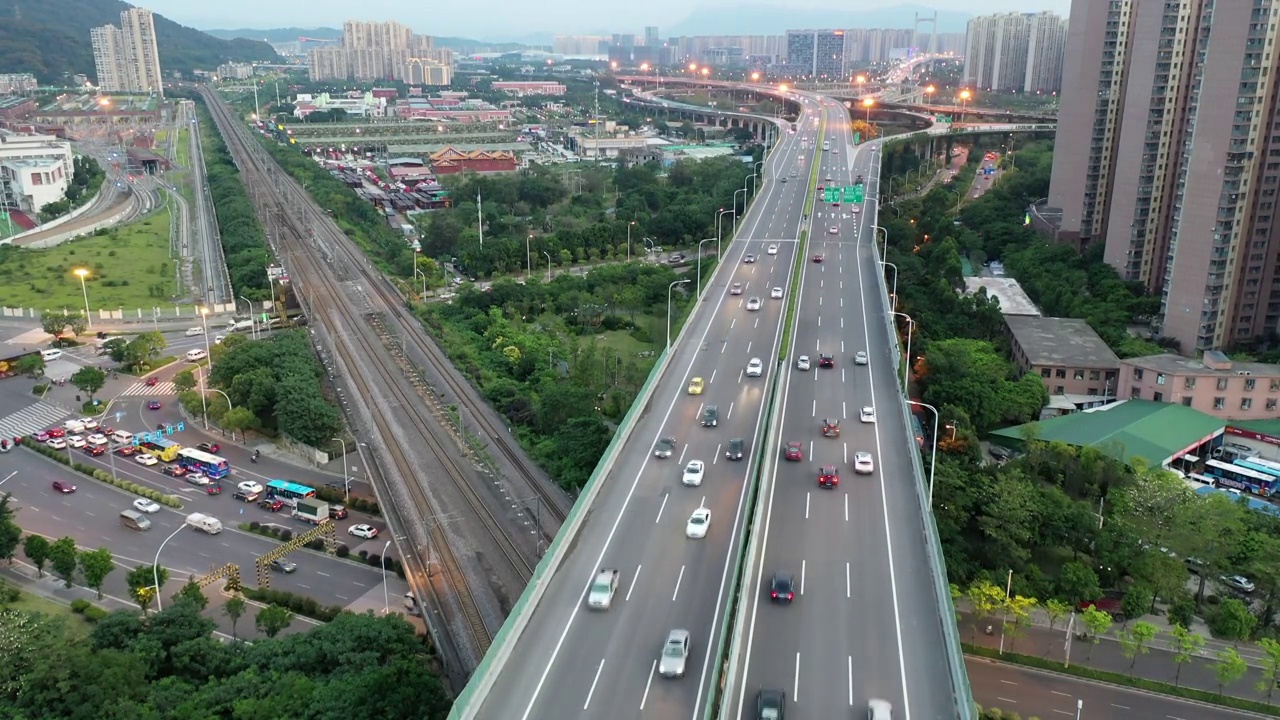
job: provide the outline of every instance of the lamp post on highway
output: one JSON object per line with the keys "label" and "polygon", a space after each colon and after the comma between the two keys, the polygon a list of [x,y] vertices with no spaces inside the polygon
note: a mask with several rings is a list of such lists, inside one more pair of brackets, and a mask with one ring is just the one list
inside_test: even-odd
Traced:
{"label": "lamp post on highway", "polygon": [[700,241],[698,245],[697,271],[697,280],[695,297],[700,298],[701,280],[701,273],[700,269],[702,256],[702,246],[703,244],[712,240],[716,240],[716,238],[707,238]]}
{"label": "lamp post on highway", "polygon": [[93,327],[90,312],[90,308],[87,293],[86,278],[89,274],[89,270],[85,268],[76,268],[73,272],[80,280],[82,287],[82,293],[84,298],[87,326],[90,330]]}
{"label": "lamp post on highway", "polygon": [[636,221],[633,220],[628,223],[627,228],[627,261],[630,262],[631,260],[631,234],[632,228],[636,225]]}
{"label": "lamp post on highway", "polygon": [[255,340],[258,339],[257,332],[257,322],[252,302],[243,296],[239,296],[239,299],[245,300],[250,317],[251,325],[251,335]]}
{"label": "lamp post on highway", "polygon": [[153,563],[153,580],[156,591],[156,598],[157,612],[162,610],[161,590],[159,580],[159,557],[165,546],[171,540],[186,527],[185,521],[162,542],[157,550]]}
{"label": "lamp post on highway", "polygon": [[736,234],[736,223],[739,218],[739,214],[737,210],[738,203],[737,198],[739,193],[743,193],[743,206],[742,215],[745,216],[746,208],[746,199],[745,194],[746,192],[745,181],[742,189],[735,191],[733,201],[734,212],[733,229]]}
{"label": "lamp post on highway", "polygon": [[526,238],[526,261],[527,265],[526,278],[526,283],[531,280],[531,270],[532,272],[531,262],[530,243],[533,236],[530,233]]}
{"label": "lamp post on highway", "polygon": [[345,440],[335,436],[333,439],[339,441],[342,447],[343,469],[344,502],[349,502],[349,477],[347,467],[347,457],[346,453]]}
{"label": "lamp post on highway", "polygon": [[870,97],[866,97],[860,102],[865,109],[866,113],[866,121],[869,126],[870,124],[870,113],[871,109],[875,104],[875,100]]}
{"label": "lamp post on highway", "polygon": [[1081,720],[1081,715],[1083,703],[1083,699],[1077,699],[1077,707],[1076,720]]}
{"label": "lamp post on highway", "polygon": [[895,311],[891,311],[891,315],[900,316],[907,319],[909,324],[908,339],[906,351],[906,359],[903,370],[903,387],[905,393],[909,388],[909,374],[911,362],[911,344],[914,327],[914,320],[907,314]]}
{"label": "lamp post on highway", "polygon": [[898,277],[898,269],[896,264],[884,261],[880,261],[881,266],[893,267],[893,280],[890,300],[891,298],[891,307],[892,311],[896,311],[896,289]]}
{"label": "lamp post on highway", "polygon": [[[222,395],[228,404],[228,411],[232,406],[231,401],[227,393],[217,388],[210,387],[208,390]],[[232,440],[235,441],[235,434],[233,430],[232,435]]]}
{"label": "lamp post on highway", "polygon": [[[205,430],[208,431],[209,427],[207,408],[207,402],[204,378],[203,372],[198,372],[202,369],[197,365],[198,376],[200,381],[200,392],[202,400],[202,410]],[[200,310],[202,323],[203,335],[206,347],[206,360],[210,354],[208,339],[207,320],[208,308],[202,306]]]}
{"label": "lamp post on highway", "polygon": [[932,504],[934,485],[934,472],[936,464],[937,435],[939,429],[940,417],[936,408],[925,403],[912,400],[908,400],[909,404],[928,409],[932,411],[935,417],[935,422],[933,429],[932,449],[931,454],[928,485],[928,496],[930,507],[932,509]]}
{"label": "lamp post on highway", "polygon": [[724,214],[729,213],[734,213],[736,222],[736,204],[735,207],[731,209],[720,209],[717,215],[717,252],[718,258],[722,253],[721,245],[722,231],[722,226],[721,221]]}
{"label": "lamp post on highway", "polygon": [[392,544],[393,540],[388,540],[384,546],[383,552],[381,557],[382,582],[384,589],[384,615],[389,613],[389,599],[386,572],[386,554]]}
{"label": "lamp post on highway", "polygon": [[962,102],[962,108],[960,120],[963,124],[965,111],[967,107],[967,102],[972,96],[971,90],[965,89],[958,94]]}
{"label": "lamp post on highway", "polygon": [[547,282],[550,283],[552,279],[552,261],[550,253],[544,250],[544,256],[546,256],[548,263],[547,278]]}
{"label": "lamp post on highway", "polygon": [[415,261],[414,269],[415,277],[418,275],[422,275],[422,296],[424,299],[427,291],[427,278],[424,272],[418,268]]}
{"label": "lamp post on highway", "polygon": [[646,237],[641,240],[646,244],[647,248],[646,252],[650,257],[651,261],[654,260],[655,245],[651,238]]}
{"label": "lamp post on highway", "polygon": [[887,253],[888,234],[886,229],[883,226],[875,225],[873,227],[873,232],[878,231],[884,233],[884,244],[883,249],[880,255],[883,259]]}
{"label": "lamp post on highway", "polygon": [[669,286],[668,294],[667,317],[666,350],[669,351],[671,343],[671,319],[672,291],[676,285],[686,284],[690,281],[686,278],[672,282]]}

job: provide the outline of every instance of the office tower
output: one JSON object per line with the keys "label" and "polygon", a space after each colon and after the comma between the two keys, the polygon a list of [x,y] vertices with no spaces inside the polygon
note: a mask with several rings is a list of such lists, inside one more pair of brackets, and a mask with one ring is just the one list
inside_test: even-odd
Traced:
{"label": "office tower", "polygon": [[360,81],[403,80],[409,79],[411,58],[439,63],[441,57],[452,58],[434,49],[431,38],[413,34],[410,28],[397,22],[346,21],[343,26],[342,45],[317,48],[308,53],[308,74],[313,81],[350,79]]}
{"label": "office tower", "polygon": [[1275,85],[1278,61],[1274,51],[1280,2],[1272,0],[1225,2],[1210,0],[1074,0],[1068,34],[1064,81],[1047,214],[1060,214],[1058,236],[1082,244],[1103,242],[1105,259],[1127,280],[1139,281],[1163,300],[1159,327],[1163,335],[1178,340],[1181,353],[1191,355],[1280,330],[1280,240],[1275,223],[1276,192],[1280,185],[1280,133],[1275,120],[1280,114]]}
{"label": "office tower", "polygon": [[661,41],[659,37],[659,28],[656,26],[645,26],[645,46],[651,49],[655,49],[661,46]]}
{"label": "office tower", "polygon": [[1061,67],[1065,48],[1066,19],[1048,12],[1036,13],[1006,13],[972,18],[967,25],[965,57],[964,82],[983,89],[1000,91],[1053,92],[1060,88]]}
{"label": "office tower", "polygon": [[163,98],[163,82],[152,13],[142,8],[132,8],[121,13],[121,24],[119,28],[110,25],[92,28],[90,32],[99,89],[113,92],[153,93]]}
{"label": "office tower", "polygon": [[845,75],[845,30],[787,30],[786,35],[786,55],[788,70],[798,76],[819,78],[842,79]]}

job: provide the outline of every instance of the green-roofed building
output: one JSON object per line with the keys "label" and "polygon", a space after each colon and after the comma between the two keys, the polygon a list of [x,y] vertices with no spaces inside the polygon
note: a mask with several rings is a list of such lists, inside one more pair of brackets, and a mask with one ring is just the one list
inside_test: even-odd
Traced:
{"label": "green-roofed building", "polygon": [[1160,466],[1183,454],[1197,455],[1203,446],[1223,433],[1225,422],[1220,419],[1182,405],[1142,400],[1125,400],[1120,402],[992,432],[993,441],[1015,447],[1023,445],[1026,437],[1047,442],[1061,442],[1071,446],[1092,447],[1127,463],[1139,457],[1149,466]]}

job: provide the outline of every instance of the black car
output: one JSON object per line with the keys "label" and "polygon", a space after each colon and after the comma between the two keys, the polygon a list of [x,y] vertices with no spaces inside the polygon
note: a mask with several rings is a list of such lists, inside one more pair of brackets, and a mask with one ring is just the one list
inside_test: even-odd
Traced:
{"label": "black car", "polygon": [[795,594],[795,584],[794,577],[788,574],[774,573],[771,580],[770,589],[770,600],[777,603],[788,604],[794,600]]}
{"label": "black car", "polygon": [[329,505],[329,515],[331,519],[338,520],[348,518],[348,511],[343,505]]}
{"label": "black car", "polygon": [[256,503],[259,499],[259,493],[248,493],[239,490],[233,494],[233,498],[242,502],[249,503]]}
{"label": "black car", "polygon": [[287,574],[292,573],[297,570],[297,565],[285,558],[278,558],[270,562],[271,569],[275,571],[282,572]]}
{"label": "black car", "polygon": [[757,693],[757,720],[784,720],[786,697],[784,690],[762,689]]}
{"label": "black car", "polygon": [[677,445],[675,438],[671,437],[664,437],[657,442],[654,449],[654,456],[661,459],[671,458]]}
{"label": "black car", "polygon": [[820,354],[818,364],[820,368],[830,368],[834,367],[834,358],[831,354]]}
{"label": "black car", "polygon": [[726,452],[726,458],[730,460],[738,460],[742,459],[744,452],[745,440],[742,438],[732,438],[729,442]]}
{"label": "black car", "polygon": [[714,427],[718,426],[718,407],[713,405],[709,405],[705,407],[702,422],[703,427]]}

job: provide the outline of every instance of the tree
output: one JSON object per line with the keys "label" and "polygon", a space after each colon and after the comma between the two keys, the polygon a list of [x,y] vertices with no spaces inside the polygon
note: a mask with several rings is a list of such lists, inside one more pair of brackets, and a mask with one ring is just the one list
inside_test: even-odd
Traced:
{"label": "tree", "polygon": [[1238,646],[1240,642],[1249,638],[1257,624],[1257,618],[1242,601],[1236,598],[1228,598],[1221,603],[1210,619],[1209,625],[1214,634],[1221,638],[1233,641],[1233,645]]}
{"label": "tree", "polygon": [[99,600],[103,598],[102,586],[110,572],[115,568],[113,555],[108,548],[101,547],[96,550],[90,551],[84,551],[79,554],[79,565],[87,586],[95,591]]}
{"label": "tree", "polygon": [[1094,570],[1087,564],[1077,561],[1071,561],[1064,564],[1059,575],[1058,584],[1059,590],[1073,606],[1098,599],[1101,593],[1099,578]]}
{"label": "tree", "polygon": [[63,537],[53,542],[49,553],[52,571],[63,579],[66,587],[71,588],[78,564],[78,552],[73,537]]}
{"label": "tree", "polygon": [[1217,660],[1213,667],[1218,683],[1218,695],[1222,696],[1224,687],[1240,679],[1247,670],[1247,664],[1234,647],[1230,648],[1225,648],[1217,653]]}
{"label": "tree", "polygon": [[976,581],[967,588],[966,595],[974,616],[972,628],[974,632],[972,637],[976,639],[977,625],[1005,605],[1005,590],[984,579]]}
{"label": "tree", "polygon": [[1149,653],[1149,644],[1158,633],[1158,629],[1150,623],[1143,621],[1137,621],[1131,627],[1120,632],[1118,638],[1123,654],[1131,660],[1129,671],[1132,676],[1137,656]]}
{"label": "tree", "polygon": [[1086,664],[1091,656],[1092,650],[1099,642],[1101,638],[1113,625],[1113,619],[1110,614],[1096,609],[1096,607],[1091,605],[1082,612],[1081,618],[1089,633],[1088,638],[1091,644],[1089,652],[1086,656]]}
{"label": "tree", "polygon": [[[140,565],[128,573],[127,582],[131,595],[145,614],[150,604],[154,601],[159,589],[167,582],[168,572],[166,568],[147,565]],[[158,573],[158,588],[156,577]]]}
{"label": "tree", "polygon": [[105,372],[95,367],[87,366],[82,368],[72,375],[70,379],[73,385],[89,396],[90,401],[92,401],[96,393],[101,390],[105,383],[107,376]]}
{"label": "tree", "polygon": [[1170,633],[1173,640],[1174,659],[1175,665],[1175,687],[1179,687],[1181,667],[1186,663],[1202,649],[1205,643],[1205,637],[1190,631],[1182,625],[1174,624],[1171,628]]}
{"label": "tree", "polygon": [[1066,616],[1072,609],[1071,605],[1055,598],[1051,598],[1045,601],[1043,608],[1049,621],[1049,630],[1053,630],[1058,620]]}
{"label": "tree", "polygon": [[192,579],[185,584],[173,598],[177,602],[191,603],[198,611],[202,611],[208,606],[208,599],[204,594],[200,585]]}
{"label": "tree", "polygon": [[1150,587],[1142,583],[1134,583],[1125,594],[1121,601],[1121,609],[1124,614],[1126,621],[1142,617],[1151,611],[1154,598],[1154,592]]}
{"label": "tree", "polygon": [[152,331],[141,333],[127,343],[123,349],[121,361],[134,370],[150,370],[150,362],[158,356],[160,352],[167,347],[167,342],[160,333]]}
{"label": "tree", "polygon": [[7,493],[0,498],[0,557],[11,562],[22,539],[22,531],[14,521],[14,512],[10,504],[11,496]]}
{"label": "tree", "polygon": [[232,433],[234,439],[234,434],[238,432],[243,433],[254,425],[256,418],[250,410],[244,407],[232,407],[224,413],[220,421],[223,428]]}
{"label": "tree", "polygon": [[68,314],[64,311],[58,311],[56,312],[46,312],[41,315],[41,326],[44,332],[55,337],[55,341],[59,339],[69,322]]}
{"label": "tree", "polygon": [[1271,638],[1264,637],[1259,639],[1258,646],[1265,652],[1263,673],[1262,677],[1255,686],[1256,691],[1266,694],[1266,703],[1270,706],[1272,696],[1276,687],[1280,682],[1280,643]]}
{"label": "tree", "polygon": [[48,540],[42,536],[33,534],[27,536],[23,542],[24,554],[38,570],[38,577],[43,577],[43,568],[48,563],[50,556],[51,546]]}
{"label": "tree", "polygon": [[44,372],[45,368],[45,364],[43,359],[39,353],[33,353],[19,358],[14,365],[15,372],[33,378],[39,378]]}
{"label": "tree", "polygon": [[1005,630],[1010,642],[1009,647],[1012,652],[1014,643],[1025,631],[1029,625],[1031,613],[1038,605],[1038,600],[1033,597],[1026,597],[1015,594],[1006,601],[1006,610],[1008,614]]}
{"label": "tree", "polygon": [[273,604],[259,611],[255,619],[255,626],[269,638],[274,638],[291,624],[293,617],[293,613],[283,606]]}
{"label": "tree", "polygon": [[224,604],[223,608],[223,612],[231,621],[233,636],[234,639],[238,639],[237,630],[237,625],[238,621],[243,615],[247,608],[247,603],[243,597],[239,595],[235,595],[227,600]]}
{"label": "tree", "polygon": [[192,370],[188,369],[179,372],[173,377],[174,388],[180,392],[191,390],[196,387],[198,383]]}
{"label": "tree", "polygon": [[87,317],[82,312],[67,313],[67,324],[72,331],[73,335],[78,336],[83,334],[87,328],[88,322]]}

